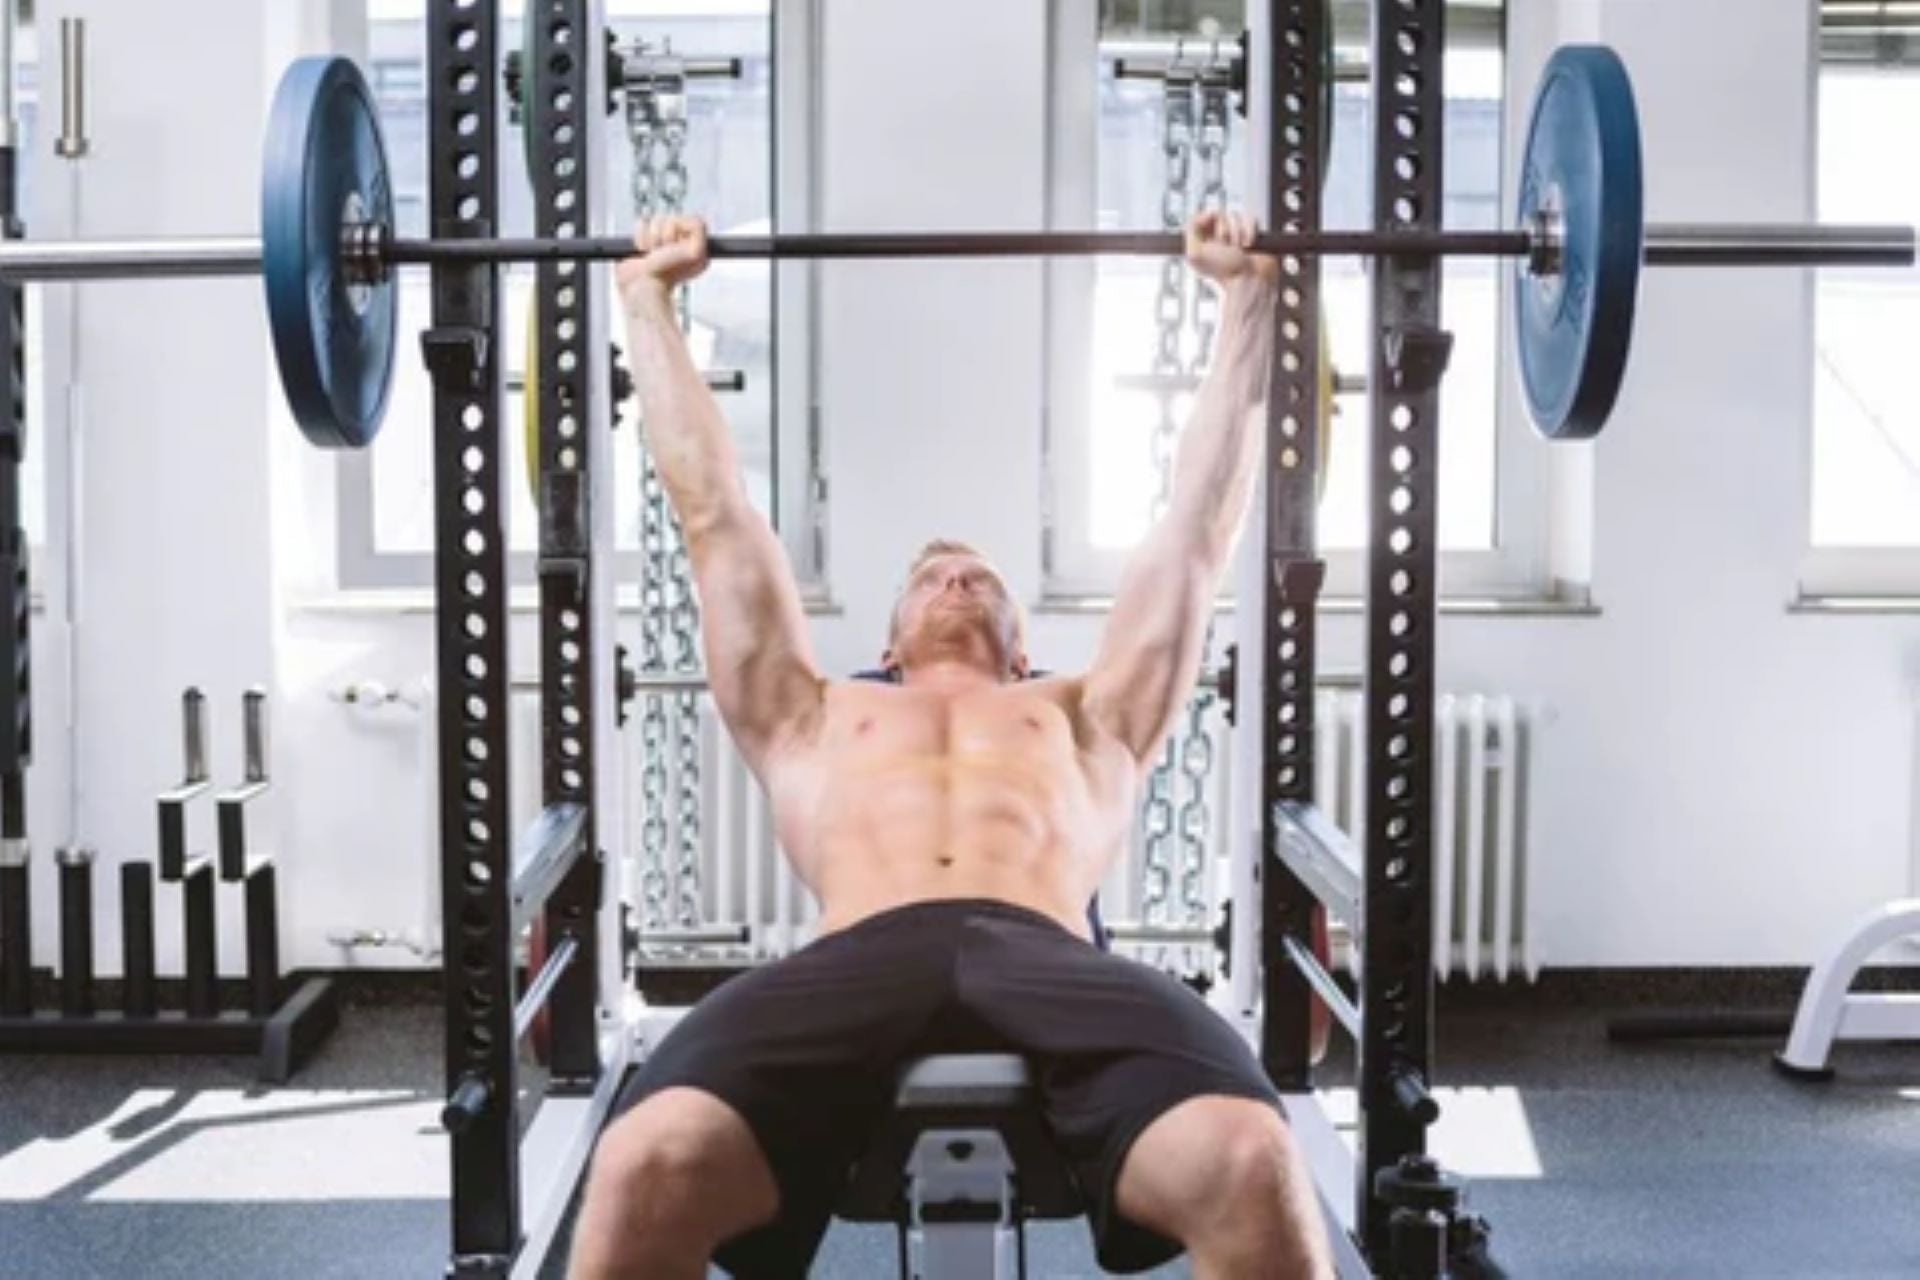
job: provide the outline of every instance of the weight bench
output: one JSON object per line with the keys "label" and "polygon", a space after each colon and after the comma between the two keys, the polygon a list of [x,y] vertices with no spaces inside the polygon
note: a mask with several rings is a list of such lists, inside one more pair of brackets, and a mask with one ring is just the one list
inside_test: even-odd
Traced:
{"label": "weight bench", "polygon": [[836,1212],[839,1217],[857,1223],[893,1222],[899,1229],[901,1276],[913,1280],[1009,1280],[1026,1275],[1024,1224],[1030,1219],[1070,1219],[1085,1213],[1082,1199],[1039,1108],[1027,1062],[1014,1054],[964,1054],[927,1057],[911,1062],[900,1075],[895,1106],[853,1172]]}

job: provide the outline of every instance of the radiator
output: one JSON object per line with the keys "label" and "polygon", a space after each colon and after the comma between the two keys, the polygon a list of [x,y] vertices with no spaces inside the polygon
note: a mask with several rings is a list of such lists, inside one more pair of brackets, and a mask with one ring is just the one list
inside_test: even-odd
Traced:
{"label": "radiator", "polygon": [[[1435,718],[1433,967],[1440,977],[1537,979],[1543,959],[1533,921],[1527,813],[1528,782],[1532,752],[1532,717],[1510,696],[1439,695]],[[1360,764],[1364,747],[1364,705],[1359,691],[1322,690],[1317,697],[1316,803],[1340,828],[1359,839],[1365,814]]]}
{"label": "radiator", "polygon": [[[699,801],[693,822],[683,822],[679,699],[663,697],[668,742],[654,786],[669,798],[661,810],[664,859],[650,859],[644,850],[648,752],[643,695],[618,738],[629,847],[616,860],[621,899],[634,905],[643,940],[648,927],[741,926],[747,940],[738,946],[700,949],[699,958],[755,960],[783,956],[812,938],[818,907],[780,850],[767,802],[705,696],[693,701]],[[1529,910],[1525,807],[1529,720],[1509,697],[1449,696],[1439,698],[1437,719],[1434,966],[1440,975],[1536,978],[1541,962]],[[1101,909],[1108,922],[1212,926],[1227,888],[1226,817],[1233,784],[1224,720],[1216,709],[1185,718],[1173,750],[1192,751],[1192,737],[1203,738],[1213,764],[1202,787],[1176,776],[1170,797],[1176,825],[1190,824],[1198,840],[1171,840],[1169,889],[1149,902],[1145,806],[1128,849],[1101,886]],[[1317,802],[1345,831],[1358,832],[1364,809],[1360,785],[1362,707],[1355,691],[1323,690],[1318,700]],[[539,808],[539,726],[535,699],[516,700],[514,765],[516,813],[531,815]],[[1123,943],[1116,948],[1182,971],[1212,970],[1210,946]],[[687,951],[649,947],[651,961],[670,963]]]}

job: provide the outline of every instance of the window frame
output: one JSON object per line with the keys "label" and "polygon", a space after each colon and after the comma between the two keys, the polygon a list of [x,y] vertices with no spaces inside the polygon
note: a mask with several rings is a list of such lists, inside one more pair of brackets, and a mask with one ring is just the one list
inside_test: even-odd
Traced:
{"label": "window frame", "polygon": [[[770,359],[773,384],[772,436],[769,456],[772,508],[769,517],[786,548],[804,599],[814,603],[828,598],[823,427],[817,404],[817,361],[813,336],[818,293],[813,264],[775,264],[769,277]],[[767,0],[772,93],[769,157],[774,223],[783,230],[807,229],[815,223],[817,181],[819,0]],[[374,462],[371,450],[343,452],[338,458],[334,581],[340,592],[417,592],[433,585],[432,551],[382,549],[377,543]],[[508,554],[510,581],[516,589],[535,584],[535,552],[521,549]],[[645,570],[644,552],[626,547],[615,554],[620,579],[634,582]],[[503,396],[505,430],[519,431],[521,392],[508,389]],[[617,119],[608,119],[605,145],[615,145],[620,137]],[[403,342],[398,359],[418,358],[411,342]],[[628,410],[623,429],[638,430],[636,415]],[[509,353],[510,376],[518,367],[518,353]]]}
{"label": "window frame", "polygon": [[[1904,600],[1920,597],[1920,545],[1821,544],[1814,536],[1815,481],[1820,427],[1820,308],[1823,274],[1810,270],[1804,293],[1808,331],[1807,428],[1801,435],[1802,465],[1801,554],[1796,588],[1801,603],[1829,600]],[[1820,219],[1821,197],[1823,83],[1829,69],[1920,78],[1920,14],[1896,12],[1882,17],[1892,25],[1884,31],[1852,23],[1829,25],[1831,15],[1847,8],[1823,2],[1813,6],[1807,89],[1811,124],[1807,131],[1806,220]]]}
{"label": "window frame", "polygon": [[[1044,276],[1046,367],[1041,425],[1042,515],[1041,526],[1042,604],[1064,607],[1111,599],[1130,549],[1092,546],[1086,487],[1070,480],[1092,455],[1090,324],[1096,275],[1090,260],[1051,260]],[[1512,305],[1510,289],[1496,285],[1494,487],[1492,546],[1440,552],[1441,595],[1449,599],[1536,601],[1557,593],[1549,565],[1549,462],[1521,401],[1508,346]],[[1050,31],[1046,175],[1046,205],[1050,227],[1072,229],[1091,226],[1096,215],[1100,60],[1088,52],[1098,38],[1097,0],[1062,0],[1054,6]],[[1502,110],[1499,205],[1504,209],[1514,186],[1524,124],[1513,110],[1514,65],[1507,49],[1506,5],[1473,7],[1482,20],[1457,25],[1452,38],[1492,35],[1501,54]],[[1337,601],[1365,595],[1366,547],[1324,549],[1326,596]],[[1354,441],[1359,402],[1347,397],[1339,433]],[[1351,34],[1342,24],[1342,48]]]}

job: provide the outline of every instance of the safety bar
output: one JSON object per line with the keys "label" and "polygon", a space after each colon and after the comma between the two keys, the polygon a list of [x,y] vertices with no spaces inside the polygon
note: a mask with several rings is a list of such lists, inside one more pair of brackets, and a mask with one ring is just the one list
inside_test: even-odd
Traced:
{"label": "safety bar", "polygon": [[1357,936],[1361,925],[1359,905],[1362,891],[1360,859],[1351,839],[1313,804],[1294,801],[1284,801],[1275,806],[1275,825],[1277,836],[1275,855],[1324,903],[1331,918],[1344,924]]}
{"label": "safety bar", "polygon": [[546,806],[524,832],[515,859],[515,870],[512,891],[512,929],[515,933],[543,908],[549,896],[570,870],[582,851],[587,812],[583,805],[573,802],[562,802]]}

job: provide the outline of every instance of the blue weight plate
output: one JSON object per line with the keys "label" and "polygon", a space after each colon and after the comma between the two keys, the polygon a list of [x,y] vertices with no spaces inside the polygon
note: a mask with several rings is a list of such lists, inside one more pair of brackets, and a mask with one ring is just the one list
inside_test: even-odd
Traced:
{"label": "blue weight plate", "polygon": [[1643,239],[1642,166],[1637,112],[1631,82],[1617,54],[1602,45],[1563,46],[1548,61],[1532,106],[1518,206],[1518,227],[1529,229],[1543,213],[1563,228],[1560,271],[1535,275],[1523,259],[1515,268],[1516,329],[1524,389],[1530,413],[1542,434],[1555,439],[1589,439],[1603,428],[1622,382],[1631,338]]}
{"label": "blue weight plate", "polygon": [[314,57],[297,60],[282,77],[270,115],[263,166],[262,205],[263,268],[270,325],[283,386],[295,418],[311,444],[331,448],[364,448],[377,435],[388,397],[395,357],[397,296],[393,281],[361,285],[349,281],[342,258],[343,228],[352,221],[392,224],[392,198],[386,154],[373,94],[357,67],[345,58]]}

